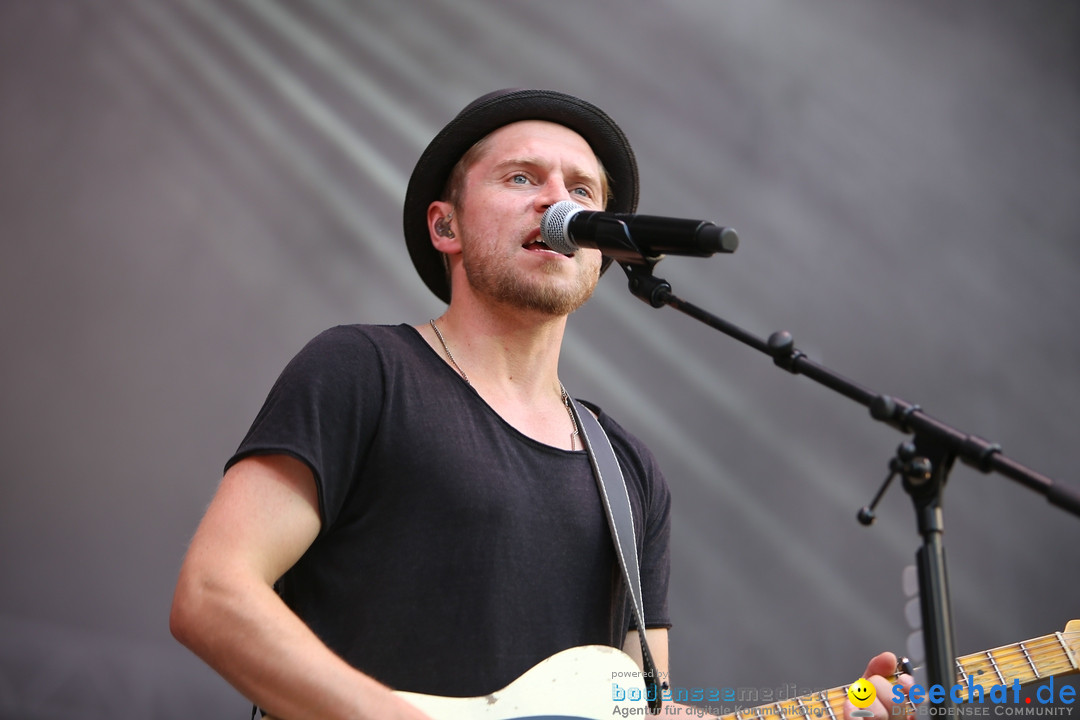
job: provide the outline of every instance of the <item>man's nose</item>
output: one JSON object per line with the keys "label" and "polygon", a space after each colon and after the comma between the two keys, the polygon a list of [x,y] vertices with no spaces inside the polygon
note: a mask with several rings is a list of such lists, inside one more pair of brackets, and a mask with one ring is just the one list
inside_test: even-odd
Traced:
{"label": "man's nose", "polygon": [[538,207],[541,211],[562,200],[573,199],[566,187],[561,177],[549,177],[542,187],[536,198]]}

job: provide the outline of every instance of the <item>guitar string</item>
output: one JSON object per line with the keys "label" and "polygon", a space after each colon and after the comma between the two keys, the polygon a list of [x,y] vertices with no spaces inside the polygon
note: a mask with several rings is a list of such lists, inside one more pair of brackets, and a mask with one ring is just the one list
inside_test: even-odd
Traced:
{"label": "guitar string", "polygon": [[[992,656],[1000,669],[1008,669],[1020,666],[1030,667],[1030,663],[1020,647],[1021,643],[1016,643],[957,658],[959,662],[972,665],[991,665],[989,656]],[[1022,642],[1023,646],[1029,653],[1037,653],[1048,650],[1060,653],[1059,659],[1064,661],[1071,667],[1073,660],[1080,660],[1075,654],[1071,659],[1069,654],[1058,639],[1057,634]],[[1074,636],[1080,635],[1080,631],[1064,631],[1060,633],[1062,640],[1071,640]],[[1044,658],[1037,661],[1045,664],[1054,661]],[[1069,650],[1075,653],[1077,649],[1070,646]]]}
{"label": "guitar string", "polygon": [[[1060,631],[1062,632],[1024,641],[958,657],[956,661],[968,666],[983,665],[990,666],[990,655],[993,655],[995,661],[1002,670],[1020,667],[1030,667],[1028,660],[1023,654],[1020,644],[1030,653],[1038,653],[1048,650],[1060,654],[1059,659],[1072,668],[1068,654],[1058,640],[1059,633],[1063,640],[1070,640],[1080,635],[1080,631]],[[1055,661],[1049,658],[1034,659],[1037,666],[1041,664],[1045,665]],[[1076,648],[1069,648],[1075,653]],[[1080,663],[1080,656],[1076,660]],[[893,674],[892,679],[898,677]]]}

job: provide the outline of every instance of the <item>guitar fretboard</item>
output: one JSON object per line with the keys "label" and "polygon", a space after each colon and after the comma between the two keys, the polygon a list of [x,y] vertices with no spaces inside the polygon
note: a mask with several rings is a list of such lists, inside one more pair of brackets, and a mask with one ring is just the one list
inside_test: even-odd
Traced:
{"label": "guitar fretboard", "polygon": [[1077,637],[1079,631],[1066,631],[960,658],[956,662],[958,681],[967,690],[970,685],[983,685],[985,689],[995,684],[1010,685],[1017,679],[1022,684],[1080,669],[1076,661],[1079,653]]}
{"label": "guitar fretboard", "polygon": [[[1022,684],[1080,670],[1080,620],[1074,620],[1067,625],[1065,631],[961,657],[956,660],[957,682],[964,687],[964,698],[968,697],[969,684],[982,686],[985,694],[995,685],[1010,686],[1016,679]],[[842,720],[844,707],[847,697],[847,685],[790,699],[722,715],[723,720]],[[908,711],[914,713],[914,707],[907,701]],[[894,675],[888,679],[892,682],[897,681]]]}

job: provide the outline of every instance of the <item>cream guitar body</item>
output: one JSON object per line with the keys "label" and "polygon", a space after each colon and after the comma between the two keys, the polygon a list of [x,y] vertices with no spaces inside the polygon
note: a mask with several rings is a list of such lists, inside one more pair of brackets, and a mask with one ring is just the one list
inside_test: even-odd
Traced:
{"label": "cream guitar body", "polygon": [[[546,659],[529,670],[504,689],[486,696],[467,698],[450,698],[402,692],[397,694],[415,705],[436,720],[571,720],[611,719],[614,707],[641,708],[631,711],[630,717],[646,717],[647,707],[641,670],[631,658],[615,648],[604,646],[582,646],[563,651]],[[623,700],[613,700],[613,682],[625,695]]]}

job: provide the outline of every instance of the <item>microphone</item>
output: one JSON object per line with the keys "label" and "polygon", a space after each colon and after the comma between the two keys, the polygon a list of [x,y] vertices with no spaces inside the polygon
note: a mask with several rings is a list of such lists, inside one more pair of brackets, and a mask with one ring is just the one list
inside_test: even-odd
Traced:
{"label": "microphone", "polygon": [[551,205],[541,218],[541,236],[546,245],[557,252],[569,255],[584,247],[597,248],[616,261],[637,263],[668,254],[701,257],[708,257],[718,252],[731,253],[737,249],[739,241],[736,230],[705,221],[587,210],[574,201],[564,200]]}

